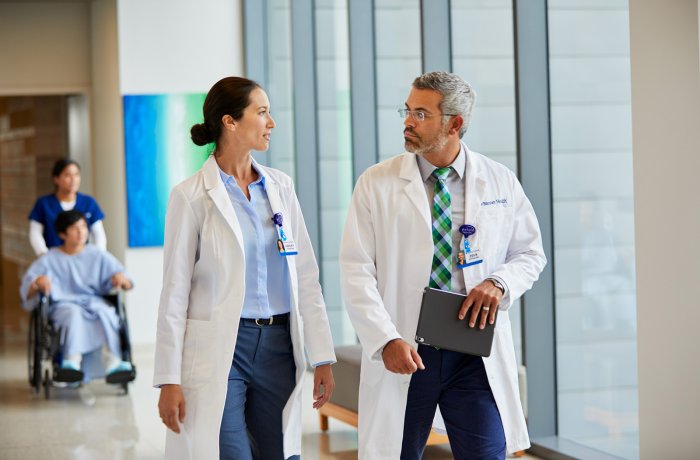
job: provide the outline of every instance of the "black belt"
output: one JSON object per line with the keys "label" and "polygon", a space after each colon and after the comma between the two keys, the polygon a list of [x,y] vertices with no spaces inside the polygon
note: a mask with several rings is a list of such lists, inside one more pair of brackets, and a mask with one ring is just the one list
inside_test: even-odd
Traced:
{"label": "black belt", "polygon": [[255,319],[249,318],[241,318],[240,320],[241,324],[249,325],[262,326],[267,326],[286,325],[289,321],[289,313],[277,315],[267,318],[259,318]]}

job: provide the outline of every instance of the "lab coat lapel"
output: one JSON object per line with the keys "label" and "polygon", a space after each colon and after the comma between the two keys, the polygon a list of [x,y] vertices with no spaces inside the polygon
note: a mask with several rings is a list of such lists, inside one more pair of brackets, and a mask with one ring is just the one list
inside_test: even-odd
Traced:
{"label": "lab coat lapel", "polygon": [[428,202],[427,196],[415,155],[411,154],[406,154],[403,159],[401,166],[400,177],[408,181],[404,189],[409,199],[416,208],[426,224],[431,227],[430,206]]}
{"label": "lab coat lapel", "polygon": [[276,213],[281,213],[283,217],[283,226],[289,226],[289,222],[284,219],[289,217],[285,214],[284,209],[281,203],[281,197],[280,197],[278,184],[268,175],[266,177],[265,187],[268,199],[272,212],[271,219]]}
{"label": "lab coat lapel", "polygon": [[[482,250],[485,228],[479,223],[479,213],[481,208],[480,204],[482,200],[486,186],[486,181],[482,178],[481,167],[479,161],[475,156],[470,154],[469,150],[464,146],[467,160],[464,184],[465,184],[465,223],[476,227],[476,233],[470,240],[472,244],[472,249],[477,250]],[[486,263],[476,265],[464,268],[461,271],[467,290],[470,290],[475,284],[483,278]],[[482,251],[482,258],[485,256]]]}
{"label": "lab coat lapel", "polygon": [[[473,225],[476,227],[478,222],[478,215],[486,186],[486,182],[480,173],[480,166],[478,158],[471,154],[466,145],[462,144],[466,154],[466,168],[464,184],[465,184],[465,223]],[[478,237],[479,230],[477,226],[477,237]]]}
{"label": "lab coat lapel", "polygon": [[229,227],[233,232],[240,247],[244,250],[242,231],[224,184],[219,175],[219,168],[213,156],[210,156],[203,166],[205,189],[219,211],[220,211]]}
{"label": "lab coat lapel", "polygon": [[[283,228],[289,238],[296,242],[294,233],[291,230],[292,225],[289,219],[289,215],[284,206],[279,191],[279,185],[265,169],[259,165],[258,166],[265,174],[265,188],[272,213],[270,218],[279,212],[283,218]],[[295,265],[295,257],[291,256],[284,257],[292,274],[296,272]],[[291,277],[293,290],[296,289],[296,276]]]}

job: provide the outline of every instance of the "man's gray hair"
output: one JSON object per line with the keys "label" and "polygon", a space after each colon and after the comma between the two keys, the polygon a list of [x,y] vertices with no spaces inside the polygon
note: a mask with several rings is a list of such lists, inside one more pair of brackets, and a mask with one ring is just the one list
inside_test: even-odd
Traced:
{"label": "man's gray hair", "polygon": [[443,114],[454,114],[461,115],[464,121],[459,133],[460,139],[466,132],[470,122],[475,101],[476,94],[472,87],[457,74],[439,71],[424,73],[413,81],[413,87],[417,89],[427,89],[436,91],[442,95],[442,100],[439,107]]}

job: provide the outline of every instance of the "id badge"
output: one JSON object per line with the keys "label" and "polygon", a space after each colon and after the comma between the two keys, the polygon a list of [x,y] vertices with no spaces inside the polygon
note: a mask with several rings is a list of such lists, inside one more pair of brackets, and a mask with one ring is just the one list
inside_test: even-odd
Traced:
{"label": "id badge", "polygon": [[281,226],[278,229],[278,236],[277,245],[278,251],[281,256],[286,256],[297,255],[298,253],[295,242],[288,236]]}
{"label": "id badge", "polygon": [[298,253],[295,243],[292,238],[288,237],[283,227],[283,218],[282,214],[278,212],[273,215],[272,219],[276,227],[278,235],[277,245],[278,251],[281,256],[286,256],[297,255]]}
{"label": "id badge", "polygon": [[480,250],[476,249],[464,254],[463,259],[465,263],[458,263],[458,268],[465,268],[470,266],[477,265],[483,262],[483,259],[480,254]]}
{"label": "id badge", "polygon": [[469,252],[459,251],[457,255],[457,267],[461,269],[484,262],[480,255],[480,250],[473,250]]}
{"label": "id badge", "polygon": [[461,269],[474,265],[481,264],[483,260],[480,255],[480,251],[477,249],[472,249],[469,242],[469,237],[476,233],[476,229],[473,225],[465,225],[460,226],[459,232],[463,235],[462,242],[462,250],[459,251],[457,255],[457,267]]}
{"label": "id badge", "polygon": [[288,238],[285,242],[278,238],[278,249],[281,256],[289,256],[298,254],[294,241]]}

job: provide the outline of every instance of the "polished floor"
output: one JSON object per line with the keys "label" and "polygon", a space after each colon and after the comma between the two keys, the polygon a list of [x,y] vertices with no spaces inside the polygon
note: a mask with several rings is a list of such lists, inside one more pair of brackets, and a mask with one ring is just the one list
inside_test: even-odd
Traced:
{"label": "polished floor", "polygon": [[[149,460],[162,459],[165,434],[156,410],[158,391],[151,387],[153,349],[149,347],[137,347],[134,351],[134,361],[137,365],[138,378],[130,387],[129,395],[123,395],[121,390],[101,382],[94,382],[77,389],[53,388],[51,398],[47,400],[41,395],[33,395],[27,381],[26,347],[20,339],[0,344],[0,460],[31,460],[35,459],[72,460],[132,459]],[[317,413],[312,409],[310,396],[303,417],[303,458],[315,460],[348,460],[357,458],[357,433],[354,427],[331,419],[328,433],[321,432]],[[452,459],[449,446],[437,446],[426,449],[425,459]],[[306,379],[308,388],[305,394],[311,395],[311,379]]]}

